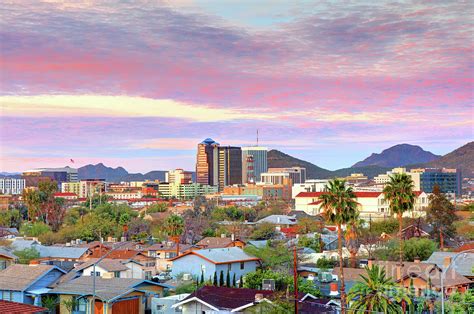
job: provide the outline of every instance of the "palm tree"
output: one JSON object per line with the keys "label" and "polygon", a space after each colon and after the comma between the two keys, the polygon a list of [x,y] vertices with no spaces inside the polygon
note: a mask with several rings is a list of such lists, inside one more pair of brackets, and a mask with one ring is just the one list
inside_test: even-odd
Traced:
{"label": "palm tree", "polygon": [[319,197],[322,202],[321,208],[326,217],[327,221],[337,226],[338,238],[338,249],[340,273],[341,289],[341,313],[344,314],[346,305],[345,288],[343,269],[342,240],[343,239],[342,232],[342,225],[347,224],[356,214],[358,205],[355,199],[356,197],[351,187],[346,187],[344,180],[336,179],[329,181],[325,192]]}
{"label": "palm tree", "polygon": [[346,226],[345,239],[346,246],[350,253],[351,267],[356,268],[356,258],[360,245],[359,237],[361,234],[362,227],[364,223],[364,220],[360,219],[358,211],[354,211],[354,216],[350,218]]}
{"label": "palm tree", "polygon": [[184,231],[184,221],[182,217],[172,214],[174,215],[169,216],[165,221],[165,229],[168,236],[169,237],[173,239],[173,240],[176,244],[176,251],[177,257],[179,254],[179,247],[180,237],[181,235]]}
{"label": "palm tree", "polygon": [[389,207],[392,214],[396,214],[399,222],[399,233],[400,239],[399,258],[400,268],[403,262],[403,239],[402,235],[403,213],[409,210],[413,210],[415,200],[414,185],[411,177],[404,173],[400,174],[397,173],[390,177],[390,181],[385,187],[383,191],[385,200],[389,202]]}
{"label": "palm tree", "polygon": [[399,287],[389,276],[387,279],[385,270],[377,265],[367,268],[367,276],[360,275],[362,281],[358,281],[350,290],[347,296],[351,303],[349,310],[352,313],[364,313],[368,312],[385,313],[403,313],[402,302],[406,302],[407,304],[411,304],[411,300],[408,293],[404,287]]}

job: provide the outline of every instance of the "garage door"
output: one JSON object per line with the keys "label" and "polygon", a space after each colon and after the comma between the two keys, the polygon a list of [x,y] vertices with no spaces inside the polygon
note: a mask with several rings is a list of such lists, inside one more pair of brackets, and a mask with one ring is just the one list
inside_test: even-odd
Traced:
{"label": "garage door", "polygon": [[136,298],[134,299],[130,299],[117,302],[113,304],[112,309],[112,313],[115,314],[139,314],[139,300],[140,299]]}

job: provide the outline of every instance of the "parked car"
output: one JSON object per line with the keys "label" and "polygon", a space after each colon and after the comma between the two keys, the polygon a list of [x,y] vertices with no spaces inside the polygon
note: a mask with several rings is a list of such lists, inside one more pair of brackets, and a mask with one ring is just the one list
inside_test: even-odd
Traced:
{"label": "parked car", "polygon": [[169,275],[171,274],[167,272],[163,272],[156,275],[151,278],[155,281],[162,282],[167,281],[173,278]]}

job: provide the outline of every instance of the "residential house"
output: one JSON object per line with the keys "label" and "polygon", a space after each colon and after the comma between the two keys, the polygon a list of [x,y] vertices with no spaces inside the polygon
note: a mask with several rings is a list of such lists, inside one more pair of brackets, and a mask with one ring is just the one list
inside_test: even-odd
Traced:
{"label": "residential house", "polygon": [[0,227],[0,238],[10,238],[14,237],[19,236],[19,232],[18,232],[17,228]]}
{"label": "residential house", "polygon": [[175,314],[182,313],[182,309],[178,307],[173,308],[172,306],[177,303],[178,303],[186,298],[191,294],[187,293],[183,293],[185,294],[181,294],[164,297],[158,298],[152,298],[151,307],[151,313],[154,314]]}
{"label": "residential house", "polygon": [[255,271],[260,261],[260,259],[244,252],[241,248],[235,247],[226,248],[205,249],[194,251],[189,251],[184,254],[171,259],[173,263],[172,270],[172,276],[175,277],[181,274],[189,274],[196,278],[200,278],[203,273],[205,280],[212,279],[215,272],[219,277],[221,271],[226,275],[228,271],[232,279],[235,273],[236,280],[239,280],[241,276],[245,276],[247,273]]}
{"label": "residential house", "polygon": [[[416,295],[421,296],[427,290],[441,291],[441,268],[435,264],[422,262],[404,262],[402,267],[398,267],[398,262],[380,261],[373,261],[369,260],[369,268],[372,265],[378,265],[384,268],[388,277],[392,277],[397,283],[401,283],[404,287],[409,288],[412,282]],[[447,296],[456,291],[465,292],[468,288],[472,281],[456,272],[454,269],[450,269],[446,274],[444,282],[445,292]],[[366,275],[366,268],[344,268],[344,279],[353,283],[360,280],[360,275]],[[339,269],[337,266],[333,271],[334,275],[339,276]]]}
{"label": "residential house", "polygon": [[49,313],[49,310],[47,308],[35,306],[33,305],[16,302],[8,301],[4,300],[0,300],[0,313],[9,313],[28,314]]}
{"label": "residential house", "polygon": [[466,277],[471,280],[474,280],[474,252],[461,253],[451,252],[434,252],[426,261],[426,263],[436,264],[440,268],[446,267],[451,263],[451,268],[461,275]]}
{"label": "residential house", "polygon": [[0,272],[0,299],[4,300],[36,305],[41,307],[41,296],[49,291],[49,287],[55,283],[66,272],[58,267],[50,265],[30,265],[14,264]]}
{"label": "residential house", "polygon": [[239,239],[235,239],[233,236],[229,238],[229,237],[222,236],[220,237],[206,237],[202,239],[198,242],[197,241],[196,246],[202,249],[222,248],[233,247],[237,247],[242,248],[245,246],[245,242]]}
{"label": "residential house", "polygon": [[40,256],[39,260],[48,260],[71,261],[76,261],[81,259],[88,255],[88,248],[82,247],[55,246],[44,246],[39,242],[35,240],[28,240],[20,238],[16,238],[11,245],[15,250],[23,250],[29,248],[33,248],[39,252]]}
{"label": "residential house", "polygon": [[[95,265],[95,275],[104,278],[125,278],[144,279],[151,280],[152,276],[156,273],[153,266],[148,267],[133,259],[124,260],[120,259],[113,259],[105,258]],[[81,272],[83,276],[94,276],[94,263],[96,263],[98,259],[89,259],[88,261],[80,265],[76,269],[76,271]],[[152,269],[148,268],[152,267]]]}
{"label": "residential house", "polygon": [[[171,288],[170,286],[141,279],[107,278],[88,276],[83,276],[66,282],[61,283],[48,293],[59,295],[60,301],[60,313],[67,313],[65,306],[65,301],[74,299],[75,303],[74,313],[91,313],[91,309],[94,308],[94,314],[100,314],[104,313],[111,314],[116,313],[141,314],[150,309],[152,297],[159,297],[163,295],[165,290]],[[93,297],[94,293],[93,288],[94,282],[95,277],[95,303]]]}
{"label": "residential house", "polygon": [[0,247],[0,270],[2,270],[13,264],[17,261],[18,257],[15,255],[9,250],[8,250],[5,248]]}
{"label": "residential house", "polygon": [[268,299],[273,295],[274,291],[267,290],[241,289],[233,288],[208,286],[204,286],[191,294],[183,300],[173,305],[172,307],[181,309],[183,314],[206,313],[249,313],[254,306],[262,302],[272,302]]}
{"label": "residential house", "polygon": [[[171,269],[172,263],[171,259],[177,256],[177,244],[173,242],[164,242],[162,243],[157,243],[146,248],[146,250],[142,253],[147,255],[152,258],[155,258],[156,269],[159,271],[167,271]],[[183,244],[179,243],[179,253],[182,254],[195,247],[187,244]]]}
{"label": "residential house", "polygon": [[275,225],[277,230],[280,231],[282,227],[283,228],[287,228],[289,227],[297,224],[297,220],[295,216],[279,215],[271,215],[257,221],[256,224],[269,223]]}

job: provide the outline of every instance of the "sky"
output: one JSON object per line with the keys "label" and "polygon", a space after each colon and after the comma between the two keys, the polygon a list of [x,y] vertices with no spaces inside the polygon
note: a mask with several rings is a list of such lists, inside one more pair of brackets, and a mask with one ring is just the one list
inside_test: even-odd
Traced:
{"label": "sky", "polygon": [[225,145],[255,146],[257,128],[261,145],[280,150],[328,169],[348,167],[371,154],[400,143],[416,144],[436,154],[445,154],[474,139],[474,93],[473,28],[474,4],[469,1],[367,1],[255,1],[251,0],[179,1],[1,1],[0,16],[0,171],[15,172],[37,167],[76,166],[100,162],[113,167],[122,166],[133,173],[176,168],[195,169],[196,145],[208,136]]}

